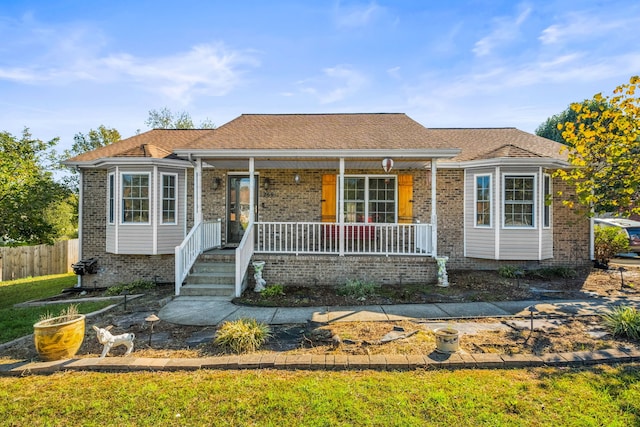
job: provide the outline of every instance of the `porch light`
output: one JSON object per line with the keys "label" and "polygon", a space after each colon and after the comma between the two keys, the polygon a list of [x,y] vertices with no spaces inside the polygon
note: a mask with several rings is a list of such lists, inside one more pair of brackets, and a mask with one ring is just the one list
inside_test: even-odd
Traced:
{"label": "porch light", "polygon": [[214,177],[212,184],[212,188],[213,190],[217,190],[219,187],[221,183],[221,179],[217,177],[215,179]]}
{"label": "porch light", "polygon": [[393,161],[391,158],[386,158],[382,160],[382,167],[385,172],[388,173],[392,170],[394,162]]}
{"label": "porch light", "polygon": [[294,177],[294,180],[295,184],[299,184],[301,179],[299,174],[297,172]]}
{"label": "porch light", "polygon": [[271,184],[271,180],[268,178],[264,178],[263,180],[263,184],[264,190],[268,190]]}

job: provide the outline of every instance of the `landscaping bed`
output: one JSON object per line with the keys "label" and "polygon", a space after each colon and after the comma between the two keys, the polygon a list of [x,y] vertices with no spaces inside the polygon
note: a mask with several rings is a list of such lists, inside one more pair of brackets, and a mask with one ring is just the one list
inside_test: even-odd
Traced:
{"label": "landscaping bed", "polygon": [[[412,288],[409,298],[418,294],[438,296],[443,300],[407,300],[406,293],[394,294],[400,288],[384,289],[384,297],[377,295],[360,300],[330,292],[330,288],[317,289],[305,288],[306,294],[295,294],[286,287],[284,296],[279,296],[280,304],[289,301],[292,306],[309,305],[344,305],[421,302],[477,301],[480,295],[486,295],[485,301],[583,297],[588,296],[634,297],[638,295],[634,283],[640,283],[640,270],[630,268],[625,274],[625,283],[630,286],[621,287],[619,271],[594,270],[576,278],[547,280],[539,278],[504,278],[493,272],[451,272],[449,289],[428,285]],[[593,350],[634,346],[636,342],[615,338],[605,330],[600,316],[574,316],[553,318],[536,317],[532,332],[526,319],[469,319],[444,323],[462,331],[460,342],[461,351],[473,353],[528,354]],[[313,323],[271,326],[272,336],[258,352],[282,352],[290,354],[428,354],[435,351],[435,338],[432,330],[438,326],[438,322],[399,321],[395,322],[360,322],[321,324]],[[173,287],[164,286],[145,290],[144,296],[130,301],[100,315],[88,318],[85,339],[77,357],[98,357],[102,349],[91,326],[114,325],[113,334],[131,332],[136,334],[134,357],[198,357],[229,354],[228,350],[213,344],[216,327],[196,327],[175,325],[162,321],[155,323],[151,335],[151,324],[145,320],[148,315],[158,312],[162,304],[172,297]],[[32,359],[38,358],[32,342],[28,340],[0,351],[0,361]],[[383,343],[381,339],[395,328],[411,336]],[[125,347],[111,349],[110,357],[123,355]],[[239,302],[250,303],[248,296]]]}

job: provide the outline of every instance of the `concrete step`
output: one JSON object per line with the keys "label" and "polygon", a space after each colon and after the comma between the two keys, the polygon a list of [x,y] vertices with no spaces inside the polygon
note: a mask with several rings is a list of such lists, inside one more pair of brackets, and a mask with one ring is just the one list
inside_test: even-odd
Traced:
{"label": "concrete step", "polygon": [[223,272],[219,273],[193,273],[188,276],[186,280],[186,284],[226,284],[235,283],[235,273]]}
{"label": "concrete step", "polygon": [[207,262],[197,261],[192,268],[192,273],[214,273],[229,272],[235,274],[235,263],[223,262]]}
{"label": "concrete step", "polygon": [[214,296],[227,297],[230,299],[232,299],[234,295],[234,285],[226,284],[188,284],[181,287],[180,294],[182,296]]}

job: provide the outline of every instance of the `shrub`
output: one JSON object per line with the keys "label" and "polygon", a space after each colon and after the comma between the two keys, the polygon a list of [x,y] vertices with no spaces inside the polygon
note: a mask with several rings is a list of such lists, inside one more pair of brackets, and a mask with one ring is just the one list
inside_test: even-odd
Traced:
{"label": "shrub", "polygon": [[215,338],[214,343],[230,349],[236,353],[241,353],[254,351],[261,347],[271,336],[271,331],[268,325],[251,318],[242,318],[234,321],[227,321],[222,324],[218,330]]}
{"label": "shrub", "polygon": [[269,298],[278,296],[285,295],[284,290],[284,286],[280,284],[272,284],[274,285],[269,285],[265,287],[265,289],[260,292],[261,296],[265,298]]}
{"label": "shrub", "polygon": [[640,313],[633,307],[623,306],[619,306],[602,316],[604,321],[605,326],[609,328],[614,336],[621,337],[626,337],[635,340],[640,340]]}
{"label": "shrub", "polygon": [[516,277],[524,275],[524,271],[520,268],[515,266],[503,266],[498,269],[498,273],[501,277],[508,278],[516,278]]}
{"label": "shrub", "polygon": [[141,280],[137,280],[127,284],[121,284],[108,288],[105,293],[108,296],[114,296],[122,294],[125,291],[132,293],[148,289],[155,287],[155,283],[150,281]]}
{"label": "shrub", "polygon": [[609,261],[619,253],[623,253],[629,251],[629,240],[625,231],[619,228],[595,225],[594,228],[594,240],[595,260],[602,265],[608,265]]}
{"label": "shrub", "polygon": [[376,295],[380,286],[373,283],[367,282],[360,280],[349,280],[343,285],[338,287],[336,291],[337,295],[346,296],[362,300],[366,299],[367,297]]}

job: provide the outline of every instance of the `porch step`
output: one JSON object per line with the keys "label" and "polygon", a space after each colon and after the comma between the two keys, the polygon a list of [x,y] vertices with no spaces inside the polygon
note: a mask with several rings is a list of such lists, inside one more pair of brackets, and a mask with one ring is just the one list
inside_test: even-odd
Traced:
{"label": "porch step", "polygon": [[187,284],[182,287],[180,291],[180,295],[189,296],[214,296],[227,297],[230,299],[232,299],[234,295],[234,285],[228,284]]}
{"label": "porch step", "polygon": [[193,266],[190,272],[196,274],[205,273],[229,273],[235,275],[235,259],[232,263],[227,261],[223,262],[197,261]]}
{"label": "porch step", "polygon": [[220,272],[206,272],[192,273],[188,276],[186,280],[186,284],[229,284],[235,282],[235,272],[222,271]]}

